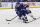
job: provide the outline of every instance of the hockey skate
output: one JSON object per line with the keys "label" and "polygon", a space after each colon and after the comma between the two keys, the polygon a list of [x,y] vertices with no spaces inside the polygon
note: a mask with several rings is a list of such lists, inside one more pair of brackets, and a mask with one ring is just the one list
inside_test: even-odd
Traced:
{"label": "hockey skate", "polygon": [[23,20],[24,23],[28,23],[28,20]]}
{"label": "hockey skate", "polygon": [[32,18],[35,20],[36,20],[36,18]]}
{"label": "hockey skate", "polygon": [[21,18],[17,18],[20,20],[21,20]]}

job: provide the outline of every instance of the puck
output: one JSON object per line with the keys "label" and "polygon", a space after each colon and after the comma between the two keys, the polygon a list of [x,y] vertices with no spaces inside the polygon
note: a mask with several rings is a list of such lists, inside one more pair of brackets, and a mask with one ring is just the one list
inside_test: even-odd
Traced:
{"label": "puck", "polygon": [[8,24],[10,24],[9,22]]}

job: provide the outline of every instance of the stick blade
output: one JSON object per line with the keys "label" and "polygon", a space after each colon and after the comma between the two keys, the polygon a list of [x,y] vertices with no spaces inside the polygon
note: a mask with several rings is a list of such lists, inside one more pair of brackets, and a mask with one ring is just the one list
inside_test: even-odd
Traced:
{"label": "stick blade", "polygon": [[6,21],[10,21],[12,20],[7,20],[6,18]]}

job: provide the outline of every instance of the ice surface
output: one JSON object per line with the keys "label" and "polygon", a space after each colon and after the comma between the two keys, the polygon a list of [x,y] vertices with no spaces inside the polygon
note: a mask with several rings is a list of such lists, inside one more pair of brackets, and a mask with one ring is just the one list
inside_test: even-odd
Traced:
{"label": "ice surface", "polygon": [[[10,22],[9,22],[4,19],[11,19],[16,16],[15,9],[10,9],[6,10],[0,10],[0,27],[40,27],[40,19],[39,19],[28,24],[23,23],[22,21],[18,19],[18,17],[13,20]],[[31,10],[33,15],[37,18],[40,17],[40,8],[30,8],[30,10]],[[29,16],[27,16],[29,21],[32,20],[34,20]],[[8,24],[9,23],[11,24]]]}

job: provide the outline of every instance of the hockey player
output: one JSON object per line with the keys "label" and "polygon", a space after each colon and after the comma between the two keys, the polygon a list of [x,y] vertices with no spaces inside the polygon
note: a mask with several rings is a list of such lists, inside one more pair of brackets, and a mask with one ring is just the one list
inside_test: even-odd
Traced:
{"label": "hockey player", "polygon": [[26,10],[26,14],[30,16],[35,20],[37,19],[32,15],[32,13],[29,9],[29,5],[28,5],[25,3],[24,5]]}
{"label": "hockey player", "polygon": [[24,5],[19,2],[17,2],[15,8],[16,14],[20,17],[18,18],[24,20],[22,21],[26,23],[28,20],[25,12]]}

